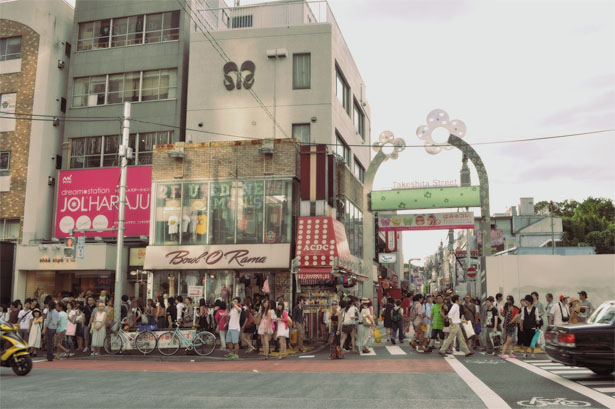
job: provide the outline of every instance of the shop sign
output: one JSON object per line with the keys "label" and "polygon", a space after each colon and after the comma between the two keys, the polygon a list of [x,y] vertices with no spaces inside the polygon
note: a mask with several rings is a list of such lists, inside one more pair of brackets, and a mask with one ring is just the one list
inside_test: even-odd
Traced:
{"label": "shop sign", "polygon": [[471,229],[474,229],[474,212],[452,212],[450,213],[407,214],[379,214],[378,219],[378,227],[379,231],[391,232],[396,231],[427,230]]}
{"label": "shop sign", "polygon": [[450,187],[441,187],[410,189],[398,189],[379,191],[372,191],[370,194],[372,211],[384,211],[422,209],[476,207],[480,206],[480,186]]}
{"label": "shop sign", "polygon": [[379,253],[379,263],[385,263],[383,264],[390,263],[395,263],[396,261],[396,253]]}
{"label": "shop sign", "polygon": [[144,266],[146,250],[146,248],[142,247],[144,248],[130,248],[129,259],[129,265],[132,266]]}
{"label": "shop sign", "polygon": [[252,245],[248,244],[241,244],[237,245],[205,245],[183,246],[147,246],[144,269],[251,269],[286,268],[290,267],[290,244],[275,244],[271,245],[263,244]]}
{"label": "shop sign", "polygon": [[397,233],[393,231],[388,231],[384,234],[386,234],[386,241],[385,239],[386,247],[386,251],[389,252],[396,252],[397,250]]}
{"label": "shop sign", "polygon": [[193,297],[202,297],[203,295],[203,286],[188,286],[188,296]]}
{"label": "shop sign", "polygon": [[[58,192],[56,208],[56,220],[55,237],[69,237],[72,229],[104,229],[117,227],[118,216],[120,167],[78,170],[73,169],[60,171],[58,177]],[[125,227],[125,236],[132,236],[149,235],[149,228],[151,193],[151,180],[152,170],[151,166],[134,166],[127,169],[127,177]],[[87,237],[100,236],[117,236],[117,231],[86,232]]]}

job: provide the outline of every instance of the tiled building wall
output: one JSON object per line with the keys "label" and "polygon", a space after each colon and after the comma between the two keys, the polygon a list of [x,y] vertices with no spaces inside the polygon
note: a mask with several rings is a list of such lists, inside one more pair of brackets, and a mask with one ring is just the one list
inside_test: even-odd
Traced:
{"label": "tiled building wall", "polygon": [[[35,85],[39,45],[39,35],[27,26],[11,20],[0,19],[0,38],[8,37],[21,36],[21,72],[14,73],[0,74],[0,94],[11,93],[17,93],[15,113],[31,114],[34,99]],[[0,219],[20,219],[23,224],[23,212],[25,200],[28,158],[31,126],[31,120],[17,118],[14,131],[0,132],[0,149],[10,151],[11,155],[9,172],[10,180],[10,190],[6,192],[0,192]],[[22,229],[20,225],[20,239]]]}
{"label": "tiled building wall", "polygon": [[[155,146],[153,161],[153,180],[194,179],[226,179],[260,177],[299,177],[299,145],[292,139],[274,140],[274,154],[262,154],[262,140],[200,143],[165,145]],[[169,152],[182,146],[184,147],[184,159],[180,159],[169,157]]]}

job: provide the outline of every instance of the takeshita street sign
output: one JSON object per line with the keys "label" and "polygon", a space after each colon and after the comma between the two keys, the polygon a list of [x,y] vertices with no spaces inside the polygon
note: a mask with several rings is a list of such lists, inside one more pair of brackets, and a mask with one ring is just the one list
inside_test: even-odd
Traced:
{"label": "takeshita street sign", "polygon": [[412,189],[399,189],[380,191],[372,191],[370,195],[371,200],[370,207],[372,211],[390,210],[404,210],[438,208],[451,208],[474,207],[480,206],[480,186],[468,186],[466,187],[444,187]]}

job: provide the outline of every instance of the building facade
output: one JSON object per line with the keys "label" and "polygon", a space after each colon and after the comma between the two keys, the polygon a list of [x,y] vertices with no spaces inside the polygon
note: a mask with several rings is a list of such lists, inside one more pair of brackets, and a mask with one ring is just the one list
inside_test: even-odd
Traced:
{"label": "building facade", "polygon": [[61,149],[67,103],[66,87],[71,50],[71,34],[74,9],[63,0],[50,0],[42,3],[31,0],[0,2],[0,245],[1,249],[0,262],[0,302],[4,303],[15,296],[12,292],[15,277],[17,243],[38,245],[51,239],[52,213],[56,172],[62,162]]}

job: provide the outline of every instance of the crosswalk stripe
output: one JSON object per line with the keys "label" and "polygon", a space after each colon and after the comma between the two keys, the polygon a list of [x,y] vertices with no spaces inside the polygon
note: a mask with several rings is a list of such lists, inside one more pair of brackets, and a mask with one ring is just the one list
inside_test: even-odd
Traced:
{"label": "crosswalk stripe", "polygon": [[387,351],[392,355],[407,355],[407,353],[402,350],[399,346],[386,346]]}
{"label": "crosswalk stripe", "polygon": [[611,380],[589,380],[587,381],[578,381],[578,383],[580,383],[586,386],[593,385],[596,387],[604,386],[609,385],[607,386],[615,385],[615,383]]}
{"label": "crosswalk stripe", "polygon": [[453,355],[460,356],[466,355],[465,354],[465,353],[461,351],[455,351],[454,350]]}
{"label": "crosswalk stripe", "polygon": [[538,366],[542,369],[549,370],[562,370],[566,369],[567,370],[576,370],[581,369],[585,370],[587,368],[581,367],[565,366],[561,365],[563,366]]}
{"label": "crosswalk stripe", "polygon": [[596,391],[604,393],[615,393],[615,387],[611,387],[607,388],[595,388]]}
{"label": "crosswalk stripe", "polygon": [[315,358],[315,355],[301,355],[303,356],[299,356],[299,358]]}
{"label": "crosswalk stripe", "polygon": [[590,370],[560,370],[562,371],[553,370],[552,373],[560,375],[573,374],[591,374],[594,373]]}
{"label": "crosswalk stripe", "polygon": [[552,363],[552,361],[550,360],[524,360],[524,362],[536,364],[541,363]]}

